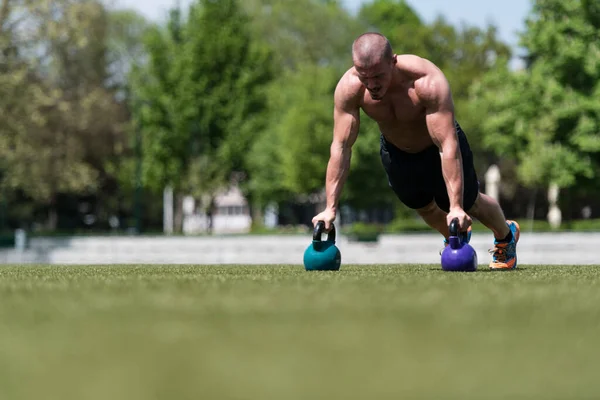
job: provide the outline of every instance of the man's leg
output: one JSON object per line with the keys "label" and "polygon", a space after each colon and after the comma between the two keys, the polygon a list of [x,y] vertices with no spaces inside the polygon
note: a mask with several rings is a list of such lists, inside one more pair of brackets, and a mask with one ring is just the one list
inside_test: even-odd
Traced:
{"label": "man's leg", "polygon": [[480,192],[474,204],[470,209],[466,211],[469,215],[476,218],[493,232],[495,239],[499,241],[504,239],[509,234],[510,230],[507,224],[503,211],[498,202],[491,197],[485,194]]}
{"label": "man's leg", "polygon": [[468,213],[478,219],[493,232],[495,238],[494,243],[494,247],[489,251],[492,255],[491,269],[500,270],[509,270],[517,267],[517,261],[516,246],[520,236],[520,229],[518,223],[515,221],[506,220],[503,212],[498,202],[489,196],[478,192],[478,196],[473,206],[469,209]]}
{"label": "man's leg", "polygon": [[448,226],[447,224],[446,217],[447,213],[440,209],[436,203],[437,202],[433,201],[424,207],[416,210],[425,222],[431,227],[435,229],[443,235],[447,240],[449,236]]}
{"label": "man's leg", "polygon": [[[415,210],[428,225],[439,232],[444,236],[446,245],[448,244],[449,236],[449,231],[447,223],[447,213],[439,207],[435,201],[433,201],[425,207],[417,209]],[[470,226],[466,232],[460,232],[459,235],[462,241],[468,243],[470,242],[471,234],[471,228]]]}

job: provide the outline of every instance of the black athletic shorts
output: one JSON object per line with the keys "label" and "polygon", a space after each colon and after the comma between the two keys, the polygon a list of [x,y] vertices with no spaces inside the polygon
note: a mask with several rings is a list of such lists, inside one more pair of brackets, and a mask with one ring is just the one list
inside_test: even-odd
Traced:
{"label": "black athletic shorts", "polygon": [[[412,209],[423,208],[434,200],[441,209],[447,212],[449,211],[449,199],[446,184],[442,173],[440,153],[438,147],[434,145],[418,153],[408,153],[401,150],[390,143],[381,135],[380,144],[380,156],[388,177],[388,183],[403,204]],[[463,208],[466,212],[473,206],[479,191],[479,183],[473,162],[473,156],[465,134],[457,122],[455,122],[463,164],[464,187],[463,200]]]}

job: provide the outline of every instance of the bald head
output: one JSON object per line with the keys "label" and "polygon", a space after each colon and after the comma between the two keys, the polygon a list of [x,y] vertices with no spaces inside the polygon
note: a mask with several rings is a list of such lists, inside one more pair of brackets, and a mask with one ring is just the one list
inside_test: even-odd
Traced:
{"label": "bald head", "polygon": [[360,35],[354,42],[352,48],[352,52],[354,64],[364,68],[368,68],[382,61],[388,61],[392,59],[393,53],[391,45],[385,36],[378,33],[371,32]]}

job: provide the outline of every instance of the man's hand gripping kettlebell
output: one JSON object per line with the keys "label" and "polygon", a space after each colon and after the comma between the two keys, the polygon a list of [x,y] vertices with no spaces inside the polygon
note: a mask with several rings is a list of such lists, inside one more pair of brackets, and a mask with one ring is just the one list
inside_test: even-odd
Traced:
{"label": "man's hand gripping kettlebell", "polygon": [[328,231],[327,232],[331,229],[331,225],[335,219],[336,217],[336,213],[333,209],[329,208],[326,208],[325,210],[317,215],[312,219],[313,227],[316,227],[317,222],[320,221],[324,221],[325,223],[325,231]]}

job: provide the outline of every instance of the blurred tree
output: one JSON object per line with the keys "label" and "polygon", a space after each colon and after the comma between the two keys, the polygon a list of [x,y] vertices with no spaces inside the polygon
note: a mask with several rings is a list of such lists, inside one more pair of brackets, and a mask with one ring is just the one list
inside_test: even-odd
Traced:
{"label": "blurred tree", "polygon": [[212,198],[232,181],[239,185],[252,203],[251,194],[246,189],[246,183],[251,178],[248,163],[248,149],[258,132],[262,131],[266,123],[266,86],[272,80],[274,72],[274,53],[251,30],[251,21],[237,1],[229,0],[225,2],[207,2],[202,9],[198,8],[191,12],[198,19],[189,21],[190,33],[194,39],[188,41],[185,50],[184,68],[190,68],[189,81],[182,80],[180,100],[194,96],[198,100],[199,108],[191,108],[189,103],[182,103],[180,108],[189,110],[181,126],[182,130],[191,127],[191,148],[193,157],[211,161],[219,166],[219,170],[212,171],[207,168],[192,170],[190,178],[194,184],[188,185],[189,191],[199,197],[208,196],[208,205],[213,204]]}
{"label": "blurred tree", "polygon": [[247,0],[242,3],[252,19],[252,29],[261,37],[265,39],[274,52],[274,62],[282,67],[295,69],[297,65],[312,64],[337,68],[340,71],[344,70],[351,61],[349,51],[353,37],[361,33],[364,27],[335,1],[311,0]]}
{"label": "blurred tree", "polygon": [[144,177],[146,185],[158,191],[169,184],[177,190],[190,193],[209,207],[206,211],[211,215],[214,195],[229,185],[233,176],[243,179],[247,174],[247,150],[256,132],[261,130],[264,123],[262,116],[266,103],[263,87],[272,79],[271,52],[250,33],[248,18],[235,0],[220,1],[202,0],[191,5],[187,20],[182,22],[180,10],[173,10],[167,31],[156,30],[146,39],[150,58],[147,69],[140,71],[134,89],[139,100],[145,104],[138,114],[143,132]]}
{"label": "blurred tree", "polygon": [[[6,164],[5,175],[5,183],[11,190],[22,190],[29,196],[39,202],[52,203],[57,193],[87,190],[94,189],[97,177],[93,170],[82,159],[79,153],[80,143],[68,133],[69,129],[65,127],[63,117],[67,116],[70,104],[60,87],[52,87],[52,83],[47,77],[52,69],[57,58],[56,47],[52,46],[53,40],[67,42],[72,39],[72,28],[77,21],[68,18],[66,4],[51,4],[47,2],[10,3],[6,0],[1,9],[14,13],[12,36],[15,40],[12,44],[18,50],[22,67],[9,71],[5,78],[14,84],[13,88],[19,88],[17,107],[8,112],[13,116],[20,115],[17,109],[23,110],[23,119],[2,129],[10,131],[3,134],[9,141],[2,149],[8,151],[3,155]],[[32,54],[27,52],[32,41],[41,49],[45,50],[42,57],[30,58]],[[55,212],[49,215],[50,229],[56,225]],[[38,29],[25,31],[21,28],[28,25]],[[9,91],[12,85],[8,84],[2,88]],[[85,45],[79,42],[73,45],[77,48]],[[15,9],[10,5],[21,6]],[[11,106],[3,105],[5,110]]]}
{"label": "blurred tree", "polygon": [[125,172],[122,176],[122,182],[129,182],[131,188],[139,192],[142,188],[147,188],[149,193],[158,194],[167,186],[174,187],[176,197],[175,230],[180,232],[182,225],[182,177],[188,139],[181,137],[181,131],[174,131],[172,116],[178,111],[174,104],[178,82],[174,67],[182,46],[184,23],[179,7],[170,11],[168,21],[164,27],[158,25],[150,26],[143,37],[142,41],[146,58],[145,62],[133,65],[129,75],[128,96],[132,114],[132,122],[130,132],[131,141],[136,149],[129,161]]}
{"label": "blurred tree", "polygon": [[529,188],[545,188],[553,182],[562,188],[568,188],[597,175],[600,157],[600,137],[598,133],[600,114],[600,31],[597,27],[597,3],[578,0],[539,0],[534,3],[533,11],[527,20],[527,30],[522,36],[522,45],[528,50],[526,70],[513,72],[503,67],[490,72],[485,80],[473,88],[472,106],[475,112],[487,117],[481,122],[485,135],[484,144],[498,155],[511,160],[516,164],[518,180]]}
{"label": "blurred tree", "polygon": [[[127,121],[122,126],[124,138],[114,149],[114,154],[106,160],[105,166],[108,175],[114,178],[112,187],[117,191],[117,196],[104,197],[104,203],[109,202],[112,209],[120,208],[122,216],[130,220],[124,224],[130,226],[133,222],[130,217],[134,218],[137,229],[142,229],[140,220],[157,215],[161,220],[160,213],[152,212],[153,207],[160,209],[161,204],[153,205],[152,201],[159,203],[153,198],[152,193],[142,193],[142,186],[139,178],[141,163],[138,156],[140,142],[136,140],[135,122],[131,117],[132,96],[130,76],[133,70],[144,64],[147,60],[143,39],[154,26],[141,15],[131,10],[114,9],[107,12],[106,52],[108,77],[106,85],[117,100],[127,112]],[[143,206],[142,196],[145,200]]]}
{"label": "blurred tree", "polygon": [[359,135],[354,147],[351,163],[351,167],[347,183],[345,186],[341,201],[355,210],[360,211],[368,211],[373,209],[392,208],[399,211],[403,209],[402,205],[398,202],[395,195],[389,186],[388,179],[381,161],[379,148],[381,134],[377,124],[361,111],[361,125]]}
{"label": "blurred tree", "polygon": [[[278,171],[280,185],[286,192],[307,196],[321,189],[325,178],[325,168],[329,154],[329,146],[331,142],[332,119],[331,114],[331,94],[335,87],[338,77],[335,70],[310,64],[298,66],[298,71],[285,71],[284,76],[286,83],[285,91],[280,87],[271,87],[271,109],[280,111],[273,114],[269,125],[271,140],[278,144],[278,148],[272,159],[273,165]],[[258,147],[255,154],[261,151]]]}
{"label": "blurred tree", "polygon": [[312,203],[319,200],[318,194],[322,190],[332,134],[332,95],[338,79],[348,67],[351,57],[349,50],[353,39],[363,31],[363,26],[335,1],[302,0],[298,1],[280,0],[252,0],[246,3],[248,11],[253,17],[253,29],[265,38],[274,51],[273,61],[276,77],[268,87],[268,127],[261,131],[257,131],[250,155],[250,168],[252,172],[247,191],[255,197],[259,206],[263,207],[272,202]]}
{"label": "blurred tree", "polygon": [[109,10],[107,16],[108,20],[106,44],[107,57],[107,70],[109,74],[109,87],[123,91],[120,95],[125,96],[128,83],[128,77],[133,67],[141,65],[146,59],[146,55],[144,47],[143,38],[152,25],[140,14],[132,10]]}
{"label": "blurred tree", "polygon": [[427,27],[413,9],[407,4],[405,0],[374,0],[369,3],[363,4],[359,11],[358,18],[366,28],[367,30],[380,32],[388,38],[394,50],[398,54],[414,54],[426,57],[430,54],[425,44],[429,34]]}
{"label": "blurred tree", "polygon": [[[110,84],[113,74],[110,70],[111,54],[107,44],[110,15],[100,2],[90,0],[74,1],[50,1],[46,0],[24,1],[4,0],[0,7],[5,19],[1,36],[5,70],[2,79],[7,83],[1,85],[2,99],[0,106],[9,121],[1,127],[3,142],[0,150],[4,165],[4,185],[14,192],[19,191],[36,203],[49,208],[47,227],[53,229],[57,223],[57,196],[64,194],[76,196],[93,195],[102,199],[98,204],[107,204],[116,189],[116,180],[106,164],[111,160],[115,160],[126,145],[123,126],[127,118],[126,109],[115,96],[116,92]],[[97,210],[106,215],[110,210]]]}
{"label": "blurred tree", "polygon": [[145,187],[159,192],[167,185],[174,185],[180,182],[186,150],[187,140],[177,136],[182,132],[174,132],[172,114],[177,112],[173,104],[178,80],[174,73],[174,64],[183,39],[181,13],[179,9],[173,9],[170,14],[166,27],[151,26],[143,38],[144,47],[147,58],[146,62],[140,65],[134,65],[131,69],[128,99],[131,105],[133,123],[132,132],[132,141],[138,141],[140,132],[143,132],[142,152],[143,156],[143,170],[142,179]]}

